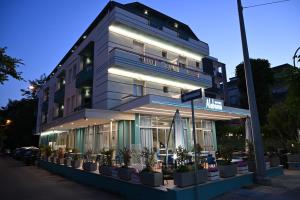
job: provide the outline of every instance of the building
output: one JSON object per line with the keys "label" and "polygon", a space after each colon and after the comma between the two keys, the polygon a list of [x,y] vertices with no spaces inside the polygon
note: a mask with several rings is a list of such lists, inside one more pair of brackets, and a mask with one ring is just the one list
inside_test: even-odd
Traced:
{"label": "building", "polygon": [[[272,96],[272,103],[274,104],[279,103],[284,101],[287,95],[288,91],[288,85],[289,77],[292,75],[294,67],[288,63],[277,66],[271,68],[271,71],[273,75],[273,83],[271,88]],[[238,86],[238,77],[233,77],[228,79],[230,80],[227,82],[226,91],[226,98],[228,99],[227,104],[229,106],[240,108],[241,107],[240,100],[240,94]]]}
{"label": "building", "polygon": [[[181,103],[180,97],[182,93],[201,88],[203,98],[195,101],[196,131],[196,140],[205,150],[214,151],[217,147],[215,124],[215,120],[227,120],[241,118],[246,118],[250,111],[224,106],[223,100],[205,97],[205,90],[214,86],[220,78],[220,73],[225,74],[225,65],[210,57],[208,44],[200,40],[187,25],[142,4],[138,3],[120,4],[111,0],[54,69],[43,86],[38,93],[39,100],[37,124],[36,131],[40,136],[40,145],[51,145],[55,150],[59,147],[77,149],[83,153],[91,149],[95,154],[101,150],[110,148],[119,149],[124,147],[140,149],[144,147],[150,148],[155,147],[162,151],[166,148],[168,135],[174,114],[178,108],[182,121],[181,132],[182,136],[181,142],[187,149],[192,150],[192,139],[191,112],[189,103]],[[174,137],[170,137],[169,148],[174,151]],[[221,88],[220,83],[216,88]]]}

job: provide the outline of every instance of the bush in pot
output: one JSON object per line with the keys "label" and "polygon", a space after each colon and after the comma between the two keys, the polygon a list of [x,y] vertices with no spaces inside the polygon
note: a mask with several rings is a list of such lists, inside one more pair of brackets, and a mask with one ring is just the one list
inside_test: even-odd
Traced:
{"label": "bush in pot", "polygon": [[[251,172],[255,172],[256,170],[256,163],[255,159],[254,148],[253,143],[247,140],[246,142],[247,142],[248,149],[247,154],[247,158],[248,170]],[[270,166],[270,164],[268,156],[265,155],[264,159],[266,168],[267,170]]]}
{"label": "bush in pot", "polygon": [[92,172],[97,170],[97,164],[94,157],[92,155],[92,150],[88,150],[85,154],[83,163],[82,167],[85,171]]}
{"label": "bush in pot", "polygon": [[220,177],[225,178],[232,177],[236,175],[237,173],[237,167],[235,164],[231,163],[232,159],[232,155],[233,151],[232,147],[228,145],[222,145],[224,146],[220,146],[219,155],[221,158],[221,160],[218,160],[217,165],[218,163],[218,168],[220,173]]}
{"label": "bush in pot", "polygon": [[76,169],[81,167],[81,155],[77,152],[79,151],[73,151],[74,153],[72,155],[71,165],[73,168],[77,168]]}
{"label": "bush in pot", "polygon": [[51,154],[50,161],[53,163],[57,162],[56,161],[58,156],[56,155],[58,154],[57,150],[53,150]]}
{"label": "bush in pot", "polygon": [[131,150],[125,147],[123,149],[119,150],[119,155],[120,153],[123,162],[121,163],[123,163],[122,167],[118,169],[118,177],[124,180],[130,180],[131,178],[131,174],[136,171],[135,170],[134,168],[129,168],[130,161],[131,157]]}
{"label": "bush in pot", "polygon": [[114,150],[112,149],[110,149],[106,151],[103,149],[101,153],[102,155],[100,159],[99,166],[99,173],[100,173],[107,176],[112,176],[113,165],[112,161]]}
{"label": "bush in pot", "polygon": [[[200,163],[200,158],[199,160],[197,157],[196,161],[199,161],[197,164],[197,171],[195,171],[194,165],[192,163],[188,163],[188,151],[182,147],[180,145],[176,150],[177,159],[176,160],[176,170],[174,174],[174,184],[178,186],[179,187],[184,187],[192,185],[197,184],[203,183],[207,181],[207,170],[203,169],[203,163]],[[196,150],[196,155],[194,156],[199,156],[200,152],[200,151]],[[196,181],[197,178],[197,183]],[[196,176],[195,175],[196,172]]]}
{"label": "bush in pot", "polygon": [[57,156],[56,161],[57,164],[63,164],[64,162],[64,150],[61,148],[59,148],[57,152]]}
{"label": "bush in pot", "polygon": [[157,173],[154,169],[155,161],[156,163],[155,154],[157,152],[153,151],[155,150],[151,151],[147,148],[144,148],[144,149],[141,154],[141,157],[144,159],[146,167],[144,168],[140,174],[140,178],[142,183],[149,186],[156,187],[160,186],[163,182],[162,173],[158,172]]}
{"label": "bush in pot", "polygon": [[71,166],[72,156],[71,158],[70,150],[68,149],[66,149],[66,153],[64,155],[64,165],[69,166]]}

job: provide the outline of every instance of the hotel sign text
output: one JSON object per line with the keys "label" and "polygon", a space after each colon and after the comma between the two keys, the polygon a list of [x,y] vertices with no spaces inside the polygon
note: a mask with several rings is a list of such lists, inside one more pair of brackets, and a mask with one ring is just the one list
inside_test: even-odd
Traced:
{"label": "hotel sign text", "polygon": [[206,101],[206,108],[216,110],[223,110],[223,105],[222,101],[210,98],[207,98]]}

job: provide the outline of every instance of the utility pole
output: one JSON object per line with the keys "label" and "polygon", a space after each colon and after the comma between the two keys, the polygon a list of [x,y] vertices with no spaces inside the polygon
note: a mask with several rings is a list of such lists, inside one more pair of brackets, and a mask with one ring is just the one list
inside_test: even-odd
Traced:
{"label": "utility pole", "polygon": [[255,181],[260,184],[268,184],[269,182],[266,176],[266,169],[264,157],[264,152],[261,133],[260,128],[259,118],[257,110],[256,100],[253,79],[252,74],[252,70],[250,62],[248,48],[244,23],[243,13],[243,9],[242,5],[241,0],[237,0],[239,20],[240,24],[241,39],[242,43],[244,62],[244,70],[245,74],[246,84],[248,99],[248,103],[250,111],[251,117],[250,116],[253,143],[255,154],[256,168],[255,177]]}

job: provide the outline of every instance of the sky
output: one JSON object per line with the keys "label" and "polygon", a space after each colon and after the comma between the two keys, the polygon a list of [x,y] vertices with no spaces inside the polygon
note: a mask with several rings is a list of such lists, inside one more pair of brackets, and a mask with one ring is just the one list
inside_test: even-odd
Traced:
{"label": "sky", "polygon": [[[0,0],[0,47],[7,47],[7,55],[22,59],[25,64],[19,68],[25,80],[38,79],[44,72],[47,76],[106,5],[109,0]],[[227,77],[234,76],[235,66],[242,62],[242,49],[239,28],[236,0],[140,0],[140,2],[189,25],[199,39],[209,44],[211,56],[226,64]],[[287,2],[265,6],[244,9],[244,16],[250,57],[268,59],[272,66],[288,63],[292,64],[292,57],[295,51],[300,45],[300,28],[299,24],[300,14],[300,0],[291,0]],[[5,106],[9,99],[21,99],[20,89],[29,87],[28,82],[11,80],[0,86],[0,106]],[[276,0],[241,0],[244,7]],[[121,3],[128,3],[133,1],[123,0],[117,0]]]}

